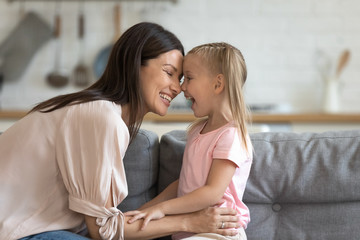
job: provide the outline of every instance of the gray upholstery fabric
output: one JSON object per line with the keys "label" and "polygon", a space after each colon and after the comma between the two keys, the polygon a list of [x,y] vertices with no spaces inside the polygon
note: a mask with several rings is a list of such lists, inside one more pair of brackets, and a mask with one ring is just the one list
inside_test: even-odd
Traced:
{"label": "gray upholstery fabric", "polygon": [[153,132],[139,129],[140,130],[136,137],[128,148],[124,159],[124,163],[129,193],[127,197],[118,207],[121,210],[125,212],[131,210],[136,209],[156,196],[157,192],[158,167],[159,163],[159,140],[157,135]]}
{"label": "gray upholstery fabric", "polygon": [[[259,133],[251,135],[254,148],[254,161],[244,196],[244,200],[250,209],[251,221],[246,231],[249,240],[291,240],[324,239],[328,240],[359,239],[360,233],[360,130],[319,133]],[[185,131],[173,131],[164,135],[160,142],[160,154],[159,191],[168,184],[178,177],[185,143]]]}
{"label": "gray upholstery fabric", "polygon": [[159,193],[165,189],[169,184],[178,179],[180,172],[182,164],[182,159],[185,146],[186,139],[186,135],[185,131],[175,130],[163,135],[160,141],[161,142],[160,147],[159,172],[158,191]]}
{"label": "gray upholstery fabric", "polygon": [[248,227],[247,232],[249,239],[325,239],[329,240],[350,239],[359,239],[360,233],[360,175],[360,131],[341,131],[343,132],[309,133],[298,134],[292,133],[258,133],[251,136],[255,152],[253,165],[245,193],[244,200],[250,208],[252,220]]}

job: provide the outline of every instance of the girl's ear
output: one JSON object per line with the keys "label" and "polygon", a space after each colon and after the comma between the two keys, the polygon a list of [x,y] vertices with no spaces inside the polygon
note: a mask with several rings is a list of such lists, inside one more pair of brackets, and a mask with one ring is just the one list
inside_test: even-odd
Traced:
{"label": "girl's ear", "polygon": [[225,79],[223,74],[218,74],[215,78],[215,82],[214,87],[215,93],[219,94],[224,90],[225,86]]}

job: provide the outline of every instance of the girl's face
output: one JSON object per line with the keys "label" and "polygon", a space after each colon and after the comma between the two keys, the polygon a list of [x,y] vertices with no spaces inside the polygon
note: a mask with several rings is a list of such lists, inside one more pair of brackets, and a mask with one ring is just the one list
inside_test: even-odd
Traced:
{"label": "girl's face", "polygon": [[184,77],[184,81],[181,86],[182,91],[187,99],[192,101],[191,109],[192,109],[196,117],[202,117],[211,115],[213,110],[213,104],[215,95],[214,92],[214,80],[215,76],[209,70],[204,62],[199,56],[192,54],[188,54],[184,59],[183,69]]}
{"label": "girl's face", "polygon": [[173,50],[168,52],[167,52],[160,55],[155,59],[148,60],[146,65],[141,67],[140,74],[140,84],[145,108],[145,112],[153,112],[162,116],[164,116],[166,113],[171,101],[180,93],[180,81],[182,74],[182,70],[183,56],[181,52],[177,50]]}

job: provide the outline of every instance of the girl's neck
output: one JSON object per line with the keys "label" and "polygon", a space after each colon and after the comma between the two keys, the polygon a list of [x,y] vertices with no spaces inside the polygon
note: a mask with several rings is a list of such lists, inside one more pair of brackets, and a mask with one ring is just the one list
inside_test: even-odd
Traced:
{"label": "girl's neck", "polygon": [[224,112],[213,114],[208,116],[208,119],[206,124],[201,132],[202,134],[210,132],[222,127],[228,123],[233,120],[231,112],[227,111],[229,112]]}

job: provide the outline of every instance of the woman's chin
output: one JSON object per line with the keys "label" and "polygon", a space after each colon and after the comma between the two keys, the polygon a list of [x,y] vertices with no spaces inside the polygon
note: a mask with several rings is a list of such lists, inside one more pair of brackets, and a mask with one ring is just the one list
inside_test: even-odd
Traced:
{"label": "woman's chin", "polygon": [[165,116],[167,114],[168,108],[167,107],[165,108],[157,109],[154,111],[152,112],[154,113],[161,116]]}

